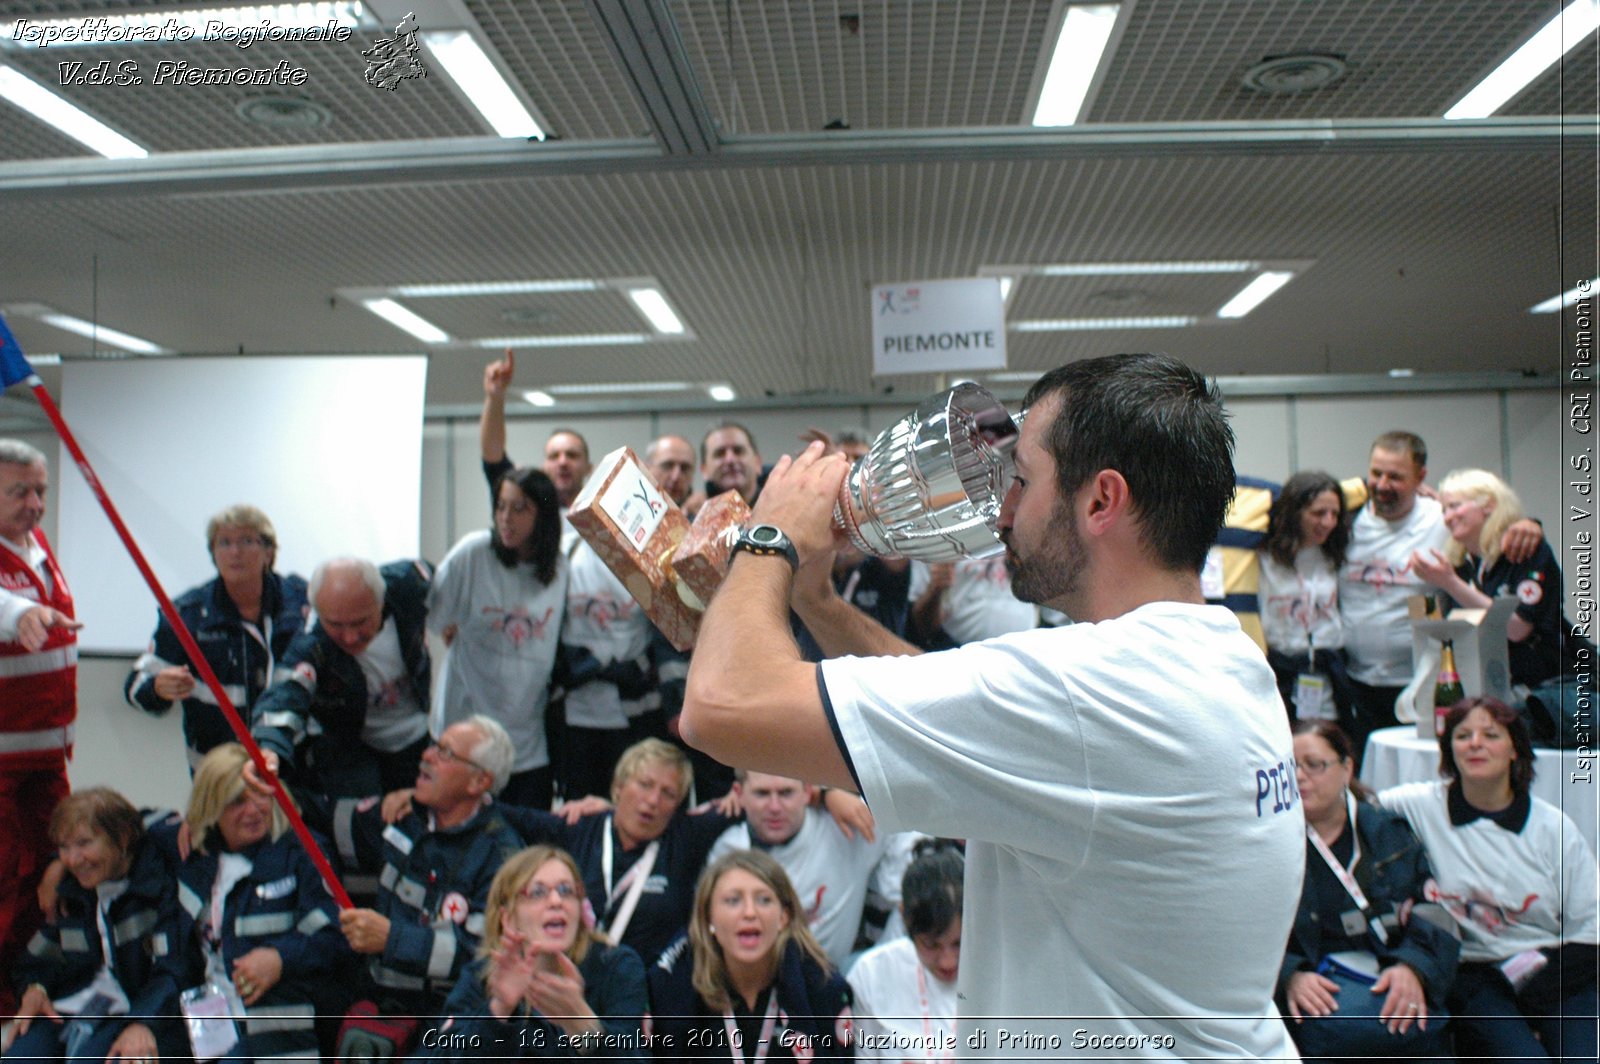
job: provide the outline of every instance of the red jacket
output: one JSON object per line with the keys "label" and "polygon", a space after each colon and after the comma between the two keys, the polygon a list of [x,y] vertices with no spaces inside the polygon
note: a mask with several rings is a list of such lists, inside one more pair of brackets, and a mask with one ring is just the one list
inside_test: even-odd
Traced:
{"label": "red jacket", "polygon": [[[76,712],[77,633],[55,627],[41,650],[29,653],[19,641],[0,641],[0,771],[28,771],[61,768],[71,753]],[[52,584],[50,591],[26,560],[0,540],[0,588],[55,609],[70,617],[75,616],[72,594],[44,535],[36,529],[30,534],[45,553],[44,564]]]}

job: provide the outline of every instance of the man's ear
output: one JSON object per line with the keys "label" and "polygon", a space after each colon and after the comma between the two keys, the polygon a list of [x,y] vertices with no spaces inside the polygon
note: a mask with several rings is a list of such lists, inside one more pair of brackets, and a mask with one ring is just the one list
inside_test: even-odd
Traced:
{"label": "man's ear", "polygon": [[1088,531],[1093,534],[1103,533],[1131,510],[1131,492],[1125,479],[1118,471],[1111,469],[1101,469],[1084,488],[1087,495],[1084,517]]}

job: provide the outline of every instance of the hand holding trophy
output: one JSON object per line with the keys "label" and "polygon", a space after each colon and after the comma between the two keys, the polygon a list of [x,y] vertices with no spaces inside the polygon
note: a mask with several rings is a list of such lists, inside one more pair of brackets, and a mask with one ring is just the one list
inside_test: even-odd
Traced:
{"label": "hand holding trophy", "polygon": [[[834,507],[834,522],[858,549],[883,557],[906,557],[932,562],[991,555],[1002,549],[995,527],[1011,474],[1011,455],[1019,430],[1017,421],[986,389],[965,381],[924,401],[917,409],[880,434],[844,480]],[[656,487],[631,449],[621,448],[603,458],[569,512],[569,519],[674,645],[685,651],[692,645],[699,618],[725,571],[733,539],[750,511],[734,491],[709,500],[692,523]]]}

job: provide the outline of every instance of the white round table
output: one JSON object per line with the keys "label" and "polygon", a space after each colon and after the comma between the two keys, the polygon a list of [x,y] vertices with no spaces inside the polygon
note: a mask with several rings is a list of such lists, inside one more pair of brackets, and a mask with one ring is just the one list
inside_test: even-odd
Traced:
{"label": "white round table", "polygon": [[[1536,773],[1532,788],[1533,794],[1563,810],[1584,834],[1592,850],[1597,850],[1597,830],[1600,826],[1600,786],[1595,756],[1588,752],[1536,748]],[[1363,783],[1377,791],[1403,783],[1435,780],[1439,778],[1439,750],[1436,740],[1419,738],[1414,724],[1374,731],[1369,737],[1360,774]]]}

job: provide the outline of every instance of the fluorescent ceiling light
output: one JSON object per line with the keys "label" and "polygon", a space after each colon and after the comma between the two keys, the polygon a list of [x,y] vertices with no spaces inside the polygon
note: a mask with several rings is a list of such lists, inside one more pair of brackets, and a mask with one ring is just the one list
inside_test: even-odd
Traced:
{"label": "fluorescent ceiling light", "polygon": [[1592,296],[1600,286],[1600,276],[1556,296],[1546,300],[1530,308],[1530,313],[1552,313],[1573,305],[1580,299]]}
{"label": "fluorescent ceiling light", "polygon": [[1015,278],[1011,276],[1002,276],[998,278],[1000,285],[1000,297],[1003,304],[1007,301],[1015,282]]}
{"label": "fluorescent ceiling light", "polygon": [[709,386],[707,390],[709,397],[715,401],[722,402],[729,402],[734,401],[737,397],[736,393],[730,386],[723,384]]}
{"label": "fluorescent ceiling light", "polygon": [[1267,271],[1260,274],[1217,311],[1218,318],[1242,318],[1294,278],[1295,274],[1291,271]]}
{"label": "fluorescent ceiling light", "polygon": [[533,336],[495,337],[473,340],[470,346],[486,348],[523,347],[552,347],[638,344],[650,341],[652,337],[646,334],[572,334]]}
{"label": "fluorescent ceiling light", "polygon": [[421,38],[469,100],[499,136],[544,139],[545,133],[471,34],[463,30],[423,32]]}
{"label": "fluorescent ceiling light", "polygon": [[1008,327],[1015,332],[1038,332],[1154,328],[1179,328],[1191,326],[1197,323],[1198,319],[1192,316],[1153,316],[1149,317],[1090,318],[1028,320],[1011,323]]}
{"label": "fluorescent ceiling light", "polygon": [[586,279],[553,279],[471,283],[422,284],[398,286],[390,289],[394,294],[405,297],[419,298],[541,293],[551,293],[598,290],[601,286],[598,281]]}
{"label": "fluorescent ceiling light", "polygon": [[522,393],[525,400],[533,406],[544,407],[550,407],[556,404],[555,398],[546,391],[534,390],[529,390]]}
{"label": "fluorescent ceiling light", "polygon": [[553,395],[630,394],[634,393],[660,393],[681,392],[691,390],[694,386],[684,382],[654,382],[573,384],[547,386],[546,391]]}
{"label": "fluorescent ceiling light", "polygon": [[1116,4],[1074,5],[1068,7],[1053,49],[1032,120],[1035,127],[1071,126],[1077,122],[1096,72],[1103,58],[1120,9]]}
{"label": "fluorescent ceiling light", "polygon": [[171,351],[149,341],[72,316],[52,311],[37,314],[38,319],[54,327],[115,346],[135,353],[149,355],[169,355]]}
{"label": "fluorescent ceiling light", "polygon": [[110,158],[145,158],[149,154],[146,149],[8,65],[0,63],[0,96],[18,107],[103,156]]}
{"label": "fluorescent ceiling light", "polygon": [[425,343],[438,344],[448,343],[450,336],[439,328],[393,300],[385,298],[362,300],[363,304],[368,310]]}
{"label": "fluorescent ceiling light", "polygon": [[989,382],[1002,383],[1032,382],[1040,377],[1043,371],[1006,371],[1008,372],[993,373],[986,375]]}
{"label": "fluorescent ceiling light", "polygon": [[1250,272],[1261,268],[1261,262],[1246,260],[1194,260],[1190,261],[1140,262],[1098,262],[1054,264],[1038,266],[1034,272],[1043,276],[1089,276],[1167,274],[1204,274]]}
{"label": "fluorescent ceiling light", "polygon": [[1467,119],[1488,117],[1496,112],[1579,43],[1589,38],[1600,25],[1600,0],[1574,0],[1444,114],[1444,119]]}
{"label": "fluorescent ceiling light", "polygon": [[1390,378],[1409,378],[1414,376],[1414,370],[1409,368],[1391,368],[1387,374]]}
{"label": "fluorescent ceiling light", "polygon": [[682,334],[686,328],[673,310],[659,289],[651,288],[628,289],[628,296],[657,332],[668,334]]}

